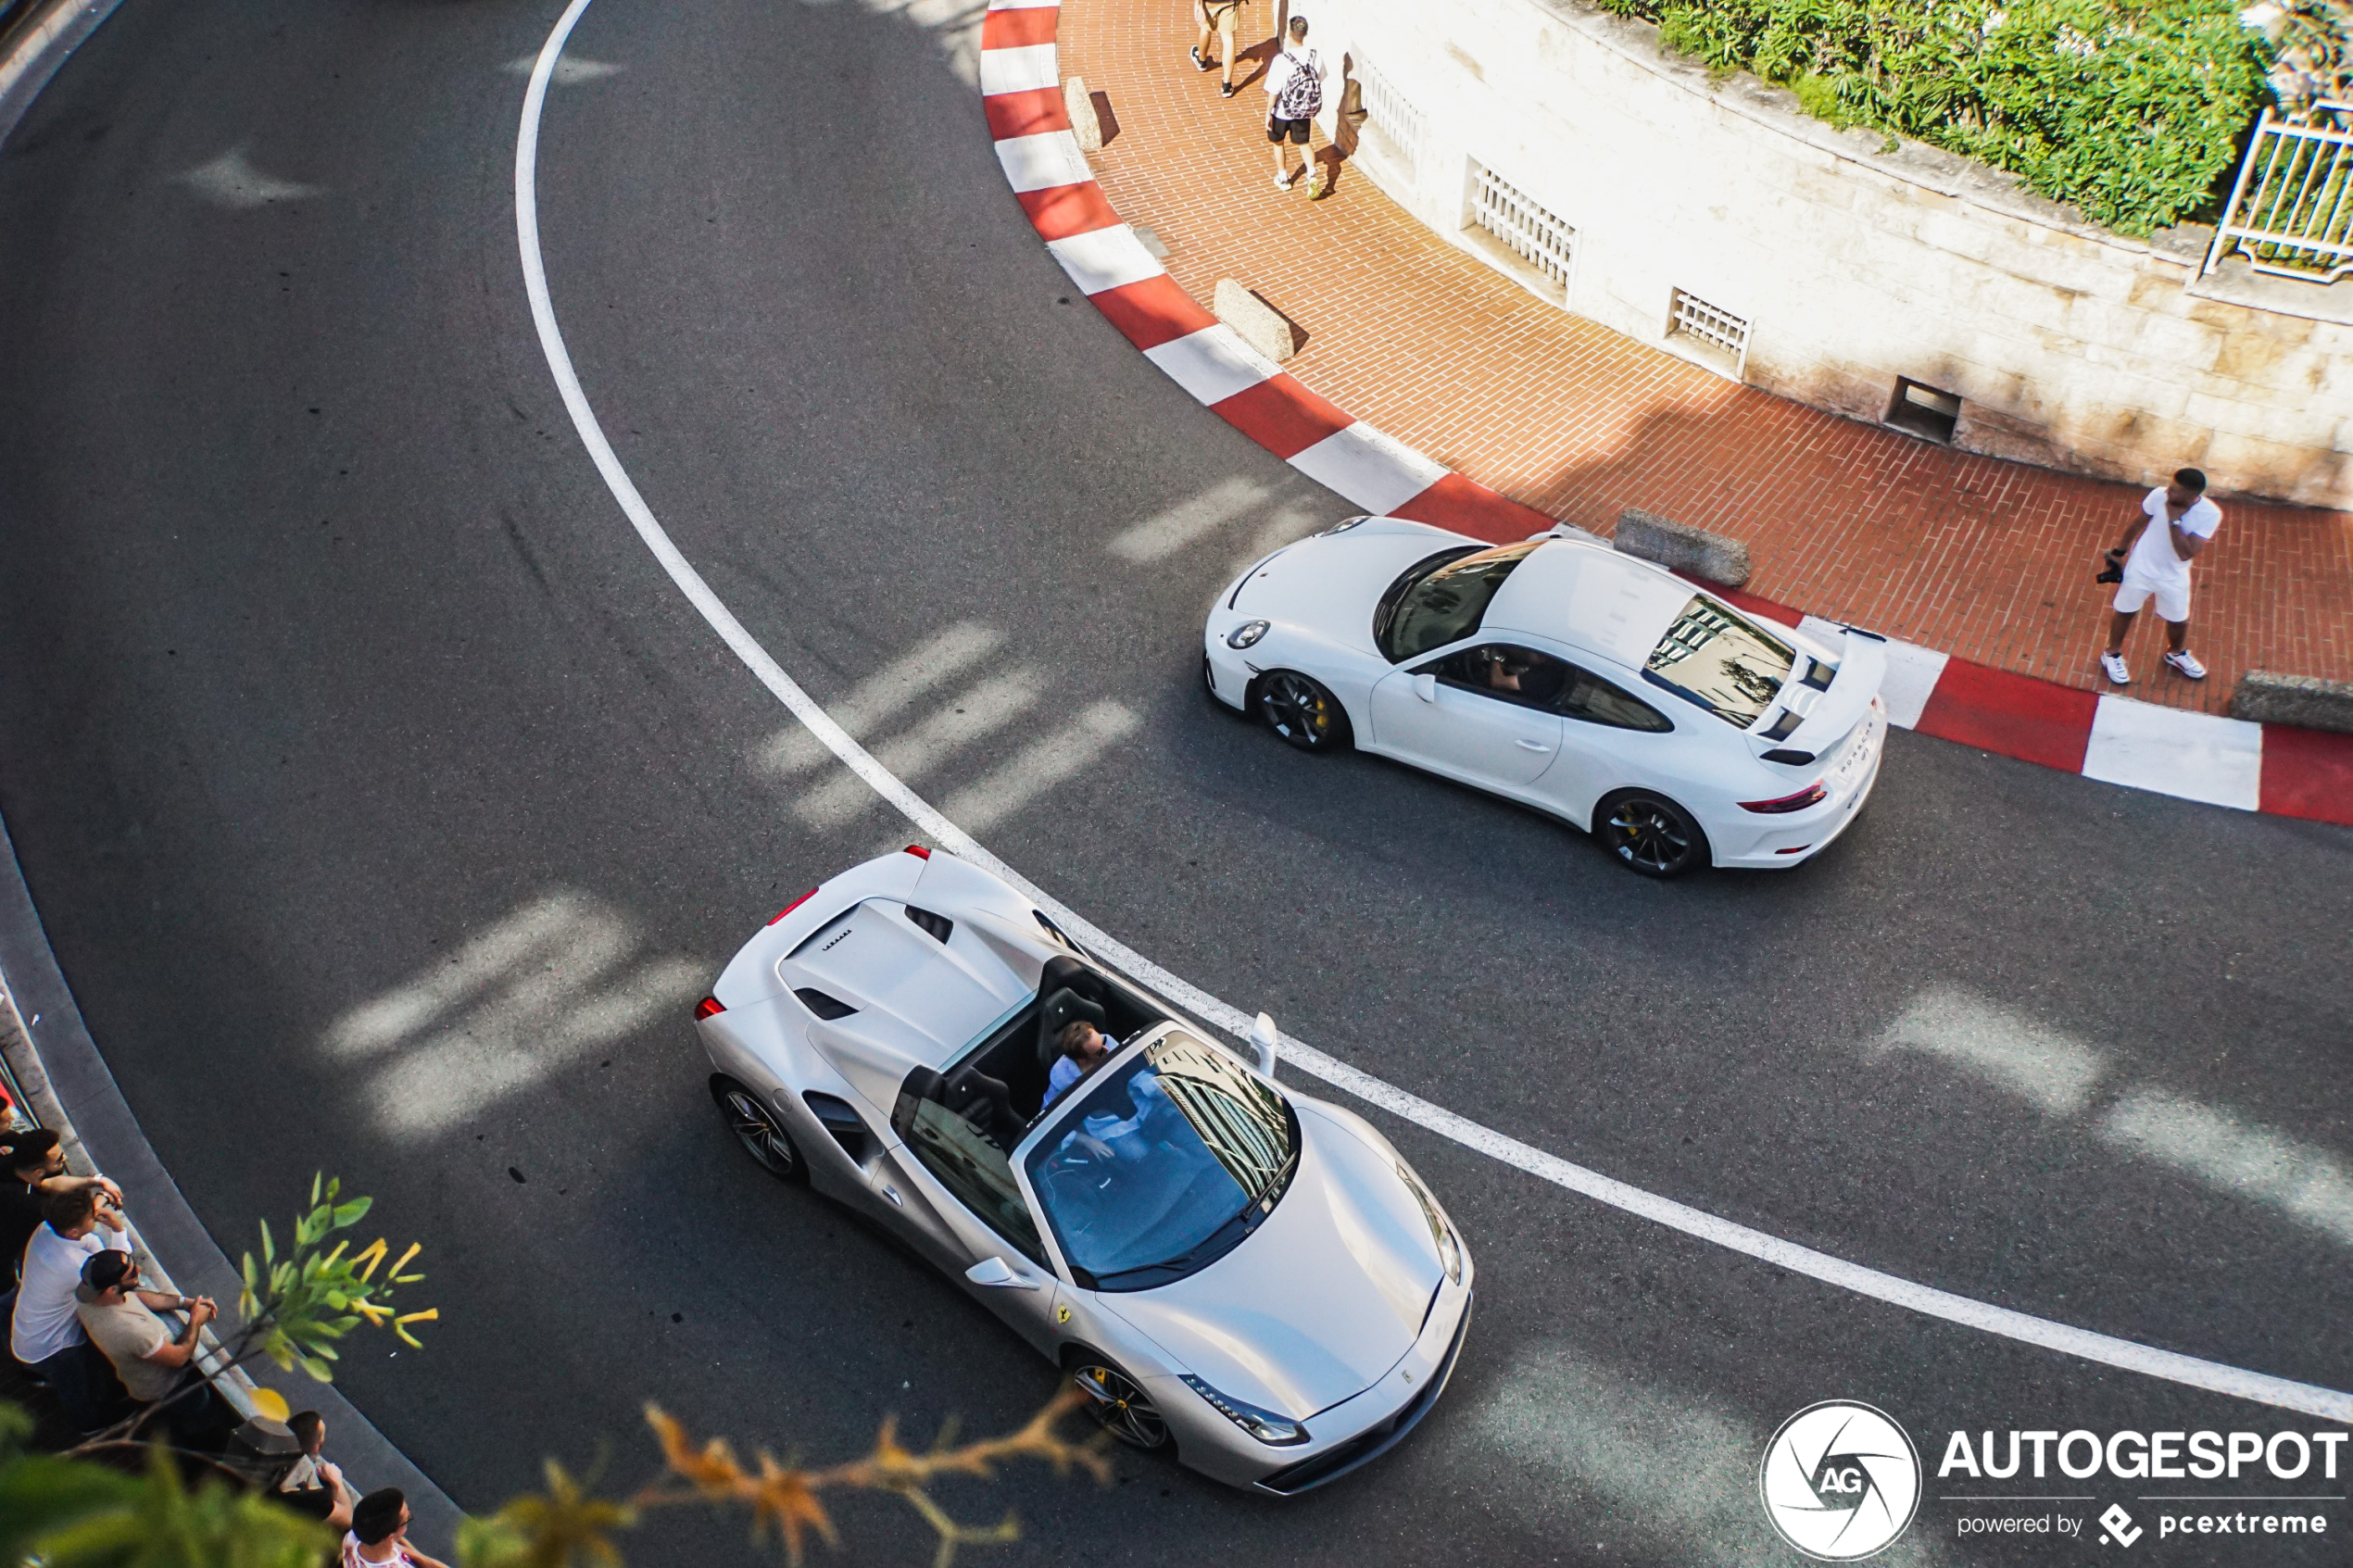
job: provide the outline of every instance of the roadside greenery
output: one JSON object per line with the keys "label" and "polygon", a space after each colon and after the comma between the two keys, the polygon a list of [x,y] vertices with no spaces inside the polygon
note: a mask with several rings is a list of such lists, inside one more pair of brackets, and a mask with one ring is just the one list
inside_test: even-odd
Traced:
{"label": "roadside greenery", "polygon": [[2243,134],[2271,94],[2266,80],[2274,47],[2264,32],[2240,20],[2241,0],[1597,0],[1604,9],[1657,22],[1664,44],[1719,70],[1744,69],[1794,91],[1808,112],[1839,125],[1865,127],[1919,140],[2017,173],[2038,194],[2075,206],[2095,222],[2132,235],[2212,213],[2226,194]]}

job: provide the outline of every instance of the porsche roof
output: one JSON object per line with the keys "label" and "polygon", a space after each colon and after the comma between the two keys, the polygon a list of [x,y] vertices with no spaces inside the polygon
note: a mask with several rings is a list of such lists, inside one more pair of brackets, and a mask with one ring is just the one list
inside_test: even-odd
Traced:
{"label": "porsche roof", "polygon": [[1597,546],[1558,539],[1533,551],[1502,584],[1483,619],[1483,626],[1561,638],[1605,655],[1629,667],[1640,670],[1672,621],[1698,591],[1659,569]]}

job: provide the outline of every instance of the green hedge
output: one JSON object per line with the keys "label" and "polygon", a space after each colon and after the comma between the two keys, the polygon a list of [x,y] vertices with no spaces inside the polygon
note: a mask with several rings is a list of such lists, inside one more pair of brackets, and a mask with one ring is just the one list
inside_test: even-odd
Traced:
{"label": "green hedge", "polygon": [[1793,90],[1809,112],[1838,124],[1869,127],[1917,139],[2017,173],[2037,193],[2075,206],[2095,222],[2132,235],[2212,212],[2226,193],[2240,138],[2270,94],[2265,80],[2271,45],[2236,19],[2241,0],[1598,0],[1605,9],[1658,22],[1665,44],[1720,70],[1745,69]]}

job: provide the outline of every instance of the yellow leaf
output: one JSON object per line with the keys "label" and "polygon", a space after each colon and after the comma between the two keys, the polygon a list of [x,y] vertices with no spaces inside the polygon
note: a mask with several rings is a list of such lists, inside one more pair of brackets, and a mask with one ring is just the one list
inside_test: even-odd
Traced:
{"label": "yellow leaf", "polygon": [[265,1386],[258,1386],[253,1390],[252,1402],[258,1414],[281,1423],[286,1422],[290,1413],[290,1408],[284,1397],[275,1390]]}

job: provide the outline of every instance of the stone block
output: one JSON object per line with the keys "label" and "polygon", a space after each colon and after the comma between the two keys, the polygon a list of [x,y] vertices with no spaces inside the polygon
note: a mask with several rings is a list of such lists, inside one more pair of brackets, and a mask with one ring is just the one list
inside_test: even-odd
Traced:
{"label": "stone block", "polygon": [[2353,684],[2252,669],[2242,675],[2233,691],[2230,707],[2231,716],[2243,721],[2292,725],[2305,728],[2353,734]]}
{"label": "stone block", "polygon": [[1753,573],[1750,553],[1744,543],[1718,533],[1678,523],[1629,507],[1621,513],[1613,542],[1614,549],[1732,588],[1743,586]]}
{"label": "stone block", "polygon": [[1256,294],[1233,279],[1220,279],[1215,285],[1212,310],[1218,320],[1237,332],[1250,346],[1267,358],[1280,364],[1292,357],[1305,334],[1289,319]]}
{"label": "stone block", "polygon": [[1087,152],[1101,152],[1104,144],[1103,130],[1093,97],[1081,77],[1074,76],[1064,80],[1063,90],[1065,107],[1075,136],[1081,150]]}

